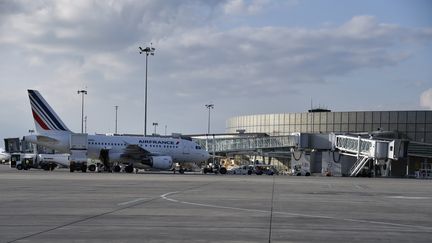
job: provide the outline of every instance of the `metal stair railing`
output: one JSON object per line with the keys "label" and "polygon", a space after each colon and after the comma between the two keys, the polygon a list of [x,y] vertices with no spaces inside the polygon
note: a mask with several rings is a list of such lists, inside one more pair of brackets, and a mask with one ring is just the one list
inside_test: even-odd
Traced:
{"label": "metal stair railing", "polygon": [[353,155],[362,156],[366,156],[373,157],[375,153],[376,142],[378,142],[375,140],[362,138],[358,137],[343,135],[337,135],[336,138],[335,148],[336,148],[342,151],[350,153],[353,153]]}
{"label": "metal stair railing", "polygon": [[357,160],[355,164],[351,167],[349,174],[352,177],[357,175],[365,165],[369,159],[369,157],[365,156],[360,156]]}

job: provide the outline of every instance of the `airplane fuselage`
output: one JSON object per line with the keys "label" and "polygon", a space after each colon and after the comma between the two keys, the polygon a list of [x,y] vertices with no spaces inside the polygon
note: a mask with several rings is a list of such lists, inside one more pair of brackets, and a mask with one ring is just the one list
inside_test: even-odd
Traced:
{"label": "airplane fuselage", "polygon": [[100,152],[103,149],[109,150],[110,154],[110,161],[115,162],[125,162],[120,156],[123,153],[127,146],[131,144],[136,145],[155,155],[164,155],[171,156],[174,163],[196,163],[204,161],[208,159],[208,153],[194,142],[188,140],[177,138],[148,137],[132,136],[117,136],[95,135],[88,135],[88,156],[91,158],[99,158]]}

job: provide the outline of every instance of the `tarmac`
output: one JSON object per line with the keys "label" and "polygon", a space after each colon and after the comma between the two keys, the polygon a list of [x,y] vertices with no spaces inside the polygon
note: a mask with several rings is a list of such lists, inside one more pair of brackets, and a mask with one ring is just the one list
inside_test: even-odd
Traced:
{"label": "tarmac", "polygon": [[432,242],[432,181],[411,179],[316,177],[221,175],[154,173],[125,174],[119,173],[70,173],[65,169],[50,171],[37,170],[19,171],[0,164],[0,242],[377,242]]}

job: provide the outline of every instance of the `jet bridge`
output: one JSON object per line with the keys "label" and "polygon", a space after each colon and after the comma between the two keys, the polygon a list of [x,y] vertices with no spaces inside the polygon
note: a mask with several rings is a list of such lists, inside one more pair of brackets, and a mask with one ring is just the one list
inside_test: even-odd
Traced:
{"label": "jet bridge", "polygon": [[207,139],[194,139],[194,141],[201,145],[201,146],[209,151],[213,151],[217,153],[223,153],[245,151],[255,151],[259,149],[289,148],[296,147],[302,147],[308,145],[308,138],[307,134],[296,133],[296,134],[287,135],[283,136],[264,136],[260,137],[250,136],[243,136],[221,137],[216,137],[209,135]]}
{"label": "jet bridge", "polygon": [[[304,133],[292,133],[292,134],[280,136],[265,136],[254,134],[224,134],[192,136],[194,141],[214,155],[235,154],[252,154],[257,153],[271,157],[278,153],[282,153],[291,158],[294,153],[304,154],[307,156],[301,160],[311,165],[312,170],[311,173],[324,173],[329,167],[333,174],[337,174],[355,176],[359,174],[366,165],[372,161],[377,165],[381,165],[382,173],[388,174],[391,170],[391,160],[396,160],[407,157],[407,141],[398,139],[377,138],[372,136],[367,137],[355,135],[322,134]],[[339,163],[341,160],[340,154],[350,158],[342,159],[343,163]],[[340,172],[332,171],[338,167]],[[356,158],[356,161],[351,159],[352,157]]]}
{"label": "jet bridge", "polygon": [[349,172],[349,176],[356,176],[364,168],[368,161],[372,160],[376,163],[377,160],[398,160],[399,158],[406,157],[407,146],[407,142],[399,139],[391,140],[385,140],[370,138],[364,138],[359,136],[347,135],[335,135],[332,142],[334,149],[339,150],[341,154],[352,156],[357,158],[357,160],[351,168]]}

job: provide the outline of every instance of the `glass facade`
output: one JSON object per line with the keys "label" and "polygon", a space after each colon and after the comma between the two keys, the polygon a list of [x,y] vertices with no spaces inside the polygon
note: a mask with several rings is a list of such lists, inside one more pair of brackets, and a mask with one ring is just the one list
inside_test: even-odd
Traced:
{"label": "glass facade", "polygon": [[411,140],[428,143],[432,143],[432,111],[369,111],[365,112],[323,112],[301,113],[268,114],[243,116],[233,117],[227,120],[226,129],[227,133],[234,133],[239,129],[244,129],[250,133],[256,132],[263,133],[267,133],[271,135],[282,135],[297,132],[314,133],[347,132],[370,132],[379,130],[388,131],[397,131],[405,135]]}

